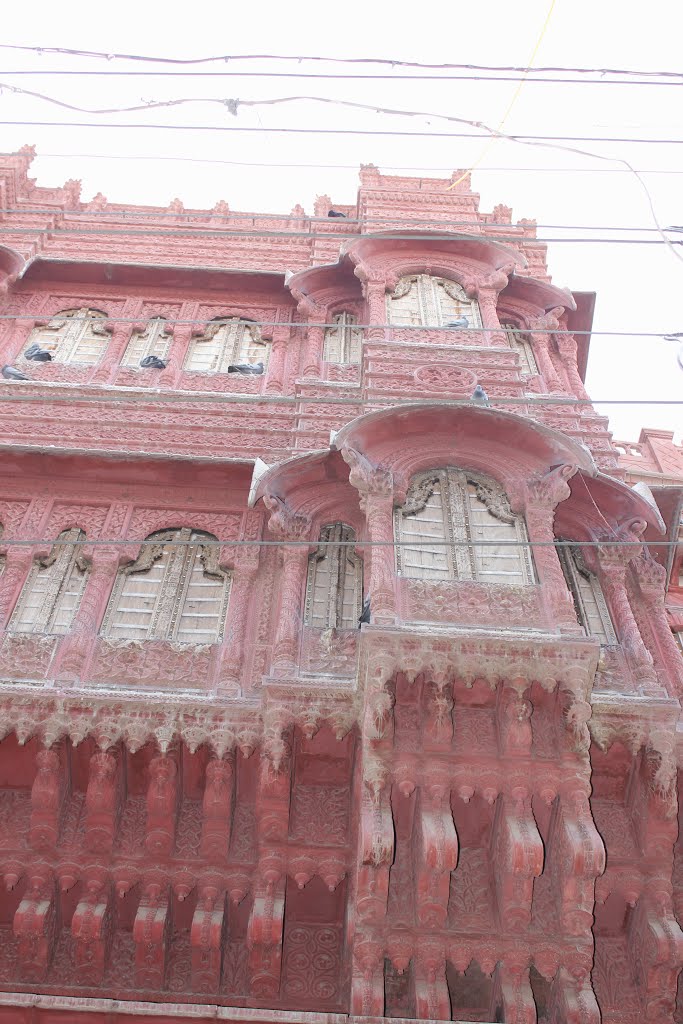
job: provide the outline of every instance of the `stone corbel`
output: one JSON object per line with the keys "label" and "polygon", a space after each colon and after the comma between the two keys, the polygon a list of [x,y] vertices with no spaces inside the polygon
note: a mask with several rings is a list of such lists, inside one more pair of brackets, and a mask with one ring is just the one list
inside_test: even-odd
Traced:
{"label": "stone corbel", "polygon": [[446,678],[432,681],[424,690],[424,701],[425,711],[423,729],[423,739],[425,750],[449,750],[453,739],[454,723],[453,719],[454,709],[454,704],[452,696],[452,688],[448,686]]}
{"label": "stone corbel", "polygon": [[532,744],[532,733],[531,720],[533,709],[531,702],[523,696],[528,686],[528,680],[519,678],[514,680],[507,681],[497,689],[496,720],[499,749],[502,756],[510,756],[529,755]]}
{"label": "stone corbel", "polygon": [[225,931],[225,893],[219,884],[205,884],[200,887],[190,932],[192,987],[193,991],[208,993],[215,993],[220,986],[223,942]]}
{"label": "stone corbel", "polygon": [[423,927],[432,928],[445,927],[450,889],[451,872],[456,869],[458,860],[458,840],[450,805],[450,790],[446,780],[431,780],[421,787],[419,804],[415,822],[414,837],[414,851],[416,875],[416,906],[418,921]]}
{"label": "stone corbel", "polygon": [[110,955],[114,926],[114,914],[111,887],[104,877],[97,875],[89,878],[85,883],[86,892],[79,902],[73,915],[71,929],[74,942],[74,961],[81,983],[88,985],[101,985]]}
{"label": "stone corbel", "polygon": [[111,851],[117,831],[124,797],[120,752],[114,748],[107,751],[96,751],[90,759],[90,770],[85,799],[85,846],[90,851],[104,853]]}
{"label": "stone corbel", "polygon": [[47,851],[56,848],[67,792],[67,777],[59,752],[55,749],[44,749],[39,751],[36,757],[37,769],[31,792],[31,814],[29,836],[29,843],[33,848]]}
{"label": "stone corbel", "polygon": [[135,986],[140,989],[162,990],[165,985],[166,958],[172,923],[171,906],[167,887],[157,882],[146,885],[141,898],[133,926],[133,937],[136,946],[135,957]]}
{"label": "stone corbel", "polygon": [[225,862],[229,848],[234,790],[234,766],[231,758],[214,758],[208,762],[206,768],[205,785],[202,806],[202,830],[200,848],[201,855],[211,861]]}
{"label": "stone corbel", "polygon": [[536,1024],[537,1018],[536,1006],[529,978],[529,969],[525,958],[507,954],[497,965],[493,974],[492,994],[489,1014],[491,1020],[503,1020],[512,1024]]}
{"label": "stone corbel", "polygon": [[580,970],[572,971],[562,966],[557,972],[552,983],[547,1008],[547,1020],[562,1022],[566,1024],[601,1024],[602,1016],[591,983],[589,970]]}
{"label": "stone corbel", "polygon": [[292,760],[288,754],[281,761],[276,769],[266,758],[262,758],[256,802],[259,826],[259,835],[269,845],[276,843],[286,844],[288,836],[290,808]]}
{"label": "stone corbel", "polygon": [[543,845],[533,816],[529,792],[521,787],[515,787],[510,794],[501,794],[498,798],[491,834],[489,854],[490,858],[492,887],[495,893],[498,916],[501,926],[514,930],[528,926],[531,920],[531,908],[534,878],[539,876],[543,869],[544,854]]}
{"label": "stone corbel", "polygon": [[552,890],[557,904],[559,920],[564,933],[570,935],[586,935],[592,926],[596,879],[605,871],[605,847],[593,821],[587,795],[583,788],[563,789],[553,807],[546,850],[546,859],[552,880]]}
{"label": "stone corbel", "polygon": [[13,931],[18,940],[17,954],[21,980],[37,982],[45,980],[54,954],[59,922],[59,910],[56,898],[54,881],[49,874],[36,874],[29,877],[25,894],[18,907],[13,920]]}
{"label": "stone corbel", "polygon": [[145,847],[149,853],[157,857],[169,857],[174,848],[178,809],[179,791],[177,775],[178,767],[174,757],[163,754],[151,759],[149,766],[149,781],[146,799],[147,814]]}
{"label": "stone corbel", "polygon": [[421,937],[419,942],[414,964],[414,978],[416,1013],[417,1018],[433,1020],[451,1020],[450,1000],[445,971],[445,955],[442,943],[437,940]]}
{"label": "stone corbel", "polygon": [[281,860],[273,856],[260,864],[254,891],[254,899],[248,926],[246,943],[249,951],[250,990],[252,995],[259,998],[272,997],[279,992],[282,951],[285,890],[285,877]]}
{"label": "stone corbel", "polygon": [[643,1002],[643,1019],[649,1021],[667,1021],[673,1019],[676,1002],[678,974],[683,964],[683,934],[673,914],[670,882],[659,883],[654,879],[631,914],[628,922],[627,952],[633,974],[639,979],[641,995]]}
{"label": "stone corbel", "polygon": [[351,1014],[358,1016],[382,1017],[384,1013],[384,951],[380,942],[374,939],[364,938],[354,944],[351,989]]}
{"label": "stone corbel", "polygon": [[364,784],[361,805],[360,836],[360,852],[356,886],[356,909],[359,919],[364,922],[382,922],[386,916],[389,885],[389,871],[394,858],[394,827],[389,793],[383,788],[374,792]]}

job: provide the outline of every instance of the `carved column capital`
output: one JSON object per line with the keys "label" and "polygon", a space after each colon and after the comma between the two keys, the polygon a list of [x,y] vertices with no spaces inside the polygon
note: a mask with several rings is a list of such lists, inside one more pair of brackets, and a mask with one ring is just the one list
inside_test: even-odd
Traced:
{"label": "carved column capital", "polygon": [[545,510],[554,510],[559,503],[569,498],[571,491],[568,481],[578,472],[578,466],[570,464],[560,464],[544,473],[533,476],[527,483],[527,507],[541,508]]}

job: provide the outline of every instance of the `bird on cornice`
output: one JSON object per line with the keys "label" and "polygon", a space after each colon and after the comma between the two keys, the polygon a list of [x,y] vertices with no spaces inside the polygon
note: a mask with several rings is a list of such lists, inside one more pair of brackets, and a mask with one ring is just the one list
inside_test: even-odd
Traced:
{"label": "bird on cornice", "polygon": [[52,357],[50,352],[41,348],[37,343],[33,343],[24,353],[24,357],[28,360],[40,362],[52,361]]}
{"label": "bird on cornice", "polygon": [[16,368],[8,364],[3,365],[1,372],[2,377],[8,380],[30,380],[31,378]]}
{"label": "bird on cornice", "polygon": [[488,395],[481,385],[477,384],[472,394],[471,399],[472,401],[488,405],[489,401]]}
{"label": "bird on cornice", "polygon": [[148,355],[140,360],[140,367],[144,368],[165,369],[167,365],[165,361],[154,355]]}
{"label": "bird on cornice", "polygon": [[238,373],[256,375],[263,374],[264,370],[264,366],[263,362],[259,362],[252,364],[230,364],[227,369],[228,373]]}
{"label": "bird on cornice", "polygon": [[453,321],[446,323],[445,326],[449,328],[465,328],[469,327],[469,322],[466,316],[459,316]]}
{"label": "bird on cornice", "polygon": [[346,214],[342,212],[332,209],[330,209],[327,214],[328,218],[346,218]]}

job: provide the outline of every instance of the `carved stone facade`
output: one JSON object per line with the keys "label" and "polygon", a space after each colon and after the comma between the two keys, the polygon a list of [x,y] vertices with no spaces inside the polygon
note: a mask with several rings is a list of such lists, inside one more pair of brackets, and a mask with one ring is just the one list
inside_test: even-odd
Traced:
{"label": "carved stone facade", "polygon": [[[27,177],[31,151],[0,157],[0,353],[30,379],[0,383],[0,738],[0,1021],[220,1020],[334,1024],[344,1015],[533,1024],[629,1024],[683,1020],[677,980],[683,957],[683,846],[678,836],[679,721],[683,665],[676,641],[680,480],[658,479],[653,497],[624,483],[620,455],[583,389],[592,297],[552,286],[532,221],[513,223],[507,206],[483,213],[468,181],[391,177],[364,166],[356,207],[316,200],[314,221],[297,208],[284,218],[235,214],[223,202],[210,211],[140,208],[132,212],[99,198],[83,205],[76,183],[44,190]],[[470,400],[481,383],[489,403]],[[52,358],[26,357],[31,344]]]}

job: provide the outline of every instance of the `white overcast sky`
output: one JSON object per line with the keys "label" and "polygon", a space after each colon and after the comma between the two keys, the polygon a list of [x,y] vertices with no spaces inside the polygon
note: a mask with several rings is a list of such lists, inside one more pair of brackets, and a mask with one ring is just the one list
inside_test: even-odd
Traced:
{"label": "white overcast sky", "polygon": [[[316,194],[329,194],[338,204],[355,201],[359,163],[440,176],[482,161],[472,178],[484,211],[501,202],[513,207],[513,218],[535,217],[540,225],[575,225],[572,235],[586,237],[582,226],[654,227],[642,186],[618,165],[557,150],[500,141],[481,157],[486,143],[473,139],[289,134],[36,126],[2,126],[4,152],[32,142],[39,151],[31,172],[46,187],[81,178],[85,201],[101,190],[111,202],[165,205],[177,195],[188,207],[207,208],[222,198],[235,210],[287,213],[299,201],[310,214]],[[527,65],[551,1],[407,4],[351,0],[333,6],[307,0],[291,2],[162,4],[154,0],[122,0],[107,6],[81,0],[35,0],[30,4],[12,3],[3,16],[3,44],[72,48],[184,58],[223,54],[309,55],[497,65]],[[150,65],[0,50],[0,82],[40,92],[85,108],[115,108],[151,100],[184,98],[259,99],[306,95],[461,117],[497,126],[517,87],[514,82],[363,80],[233,77],[5,75],[17,70],[160,70]],[[548,260],[555,284],[597,292],[595,331],[683,331],[683,264],[663,245],[617,244],[551,243]],[[680,71],[683,7],[670,1],[556,0],[534,65]],[[683,139],[683,87],[543,84],[525,83],[504,128],[509,133]],[[303,127],[446,132],[468,129],[427,117],[397,117],[310,102],[240,109],[236,118],[221,104],[202,102],[170,109],[96,117],[74,113],[3,88],[0,97],[0,121],[85,121],[268,128]],[[682,399],[683,381],[675,344],[658,338],[597,336],[592,341],[587,385],[595,399]],[[575,143],[590,151],[627,159],[644,174],[661,225],[682,224],[683,144]],[[617,438],[635,440],[642,425],[681,431],[681,406],[602,406]],[[193,70],[402,74],[410,69],[234,60]],[[272,163],[339,165],[328,167],[272,167]],[[539,236],[556,238],[560,231],[542,227]],[[657,239],[652,231],[626,237]]]}

